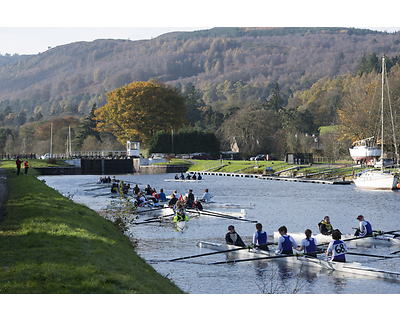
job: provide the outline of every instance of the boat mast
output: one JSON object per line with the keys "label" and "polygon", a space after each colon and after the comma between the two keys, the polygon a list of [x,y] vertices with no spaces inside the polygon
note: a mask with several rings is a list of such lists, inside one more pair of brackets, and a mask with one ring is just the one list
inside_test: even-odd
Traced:
{"label": "boat mast", "polygon": [[382,168],[383,171],[383,163],[384,155],[383,151],[384,137],[383,138],[384,132],[384,86],[385,82],[384,78],[385,70],[385,55],[383,55],[382,60],[382,87],[381,106],[382,110],[381,111],[381,150]]}

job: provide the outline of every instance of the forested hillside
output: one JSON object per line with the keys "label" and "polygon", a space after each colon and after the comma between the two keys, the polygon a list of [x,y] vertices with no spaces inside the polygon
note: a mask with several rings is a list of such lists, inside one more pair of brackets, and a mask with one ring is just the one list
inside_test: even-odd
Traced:
{"label": "forested hillside", "polygon": [[[185,97],[188,110],[188,122],[202,130],[210,130],[218,134],[224,148],[229,150],[234,143],[249,153],[270,150],[280,154],[289,147],[280,148],[284,127],[296,120],[298,133],[316,134],[320,127],[338,124],[338,111],[343,95],[343,81],[351,77],[373,72],[366,67],[368,59],[379,58],[383,52],[396,64],[400,41],[400,35],[368,30],[339,28],[215,28],[210,30],[167,34],[147,41],[113,40],[98,40],[91,42],[79,42],[57,47],[33,56],[0,56],[0,126],[16,130],[14,135],[18,137],[18,129],[47,119],[67,115],[78,118],[88,115],[95,103],[100,107],[106,103],[105,93],[132,82],[154,79],[177,87]],[[257,125],[240,133],[232,132],[239,129],[238,123],[249,121],[249,116]],[[324,88],[308,97],[316,86]],[[261,132],[254,133],[258,125]],[[260,140],[259,134],[266,138]]]}

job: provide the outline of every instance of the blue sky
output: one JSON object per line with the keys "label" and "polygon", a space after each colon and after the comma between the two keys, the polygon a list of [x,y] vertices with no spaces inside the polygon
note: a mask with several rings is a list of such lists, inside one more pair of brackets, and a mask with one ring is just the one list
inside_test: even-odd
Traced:
{"label": "blue sky", "polygon": [[96,39],[128,39],[132,40],[147,39],[172,31],[189,31],[219,27],[240,26],[263,27],[320,27],[324,26],[366,28],[392,32],[400,29],[397,16],[399,4],[391,4],[391,10],[385,10],[385,14],[378,14],[378,8],[371,10],[371,6],[363,6],[360,1],[337,0],[333,3],[322,5],[319,0],[251,1],[246,5],[242,2],[238,5],[231,1],[219,0],[202,0],[201,3],[178,0],[144,2],[119,0],[103,1],[72,0],[62,3],[46,0],[33,1],[21,0],[17,2],[9,1],[2,3],[2,18],[0,22],[0,54],[35,54],[46,51],[48,48],[79,41],[92,41]]}

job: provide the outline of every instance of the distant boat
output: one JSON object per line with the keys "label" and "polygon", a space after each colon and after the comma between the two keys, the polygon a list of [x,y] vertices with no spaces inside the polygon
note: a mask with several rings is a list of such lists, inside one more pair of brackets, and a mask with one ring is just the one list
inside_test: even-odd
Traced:
{"label": "distant boat", "polygon": [[376,161],[381,155],[381,149],[377,147],[376,141],[374,137],[364,139],[353,142],[352,146],[349,148],[350,154],[355,163],[360,164],[374,165]]}
{"label": "distant boat", "polygon": [[[360,174],[356,176],[353,180],[357,188],[368,189],[393,190],[397,188],[399,177],[397,173],[393,173],[388,170],[384,170],[384,166],[382,166],[380,170],[374,169],[369,169],[365,170]],[[382,127],[381,132],[381,155],[383,155],[383,151],[384,117],[384,95],[385,73],[385,56],[383,56],[382,61],[382,87],[381,110],[382,113],[381,120]],[[371,151],[372,154],[372,148]]]}

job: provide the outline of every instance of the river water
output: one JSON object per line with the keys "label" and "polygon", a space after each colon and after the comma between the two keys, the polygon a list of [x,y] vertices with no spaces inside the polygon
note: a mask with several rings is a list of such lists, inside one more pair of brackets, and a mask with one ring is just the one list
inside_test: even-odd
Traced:
{"label": "river water", "polygon": [[[396,294],[400,292],[400,282],[376,279],[364,276],[356,276],[338,272],[328,272],[313,268],[303,269],[298,266],[290,266],[274,261],[258,261],[216,265],[209,265],[210,262],[223,261],[227,259],[227,254],[219,254],[174,262],[163,262],[163,260],[211,252],[196,246],[196,241],[208,241],[223,244],[228,225],[233,224],[246,244],[250,244],[255,228],[255,223],[204,216],[190,219],[187,229],[182,232],[176,231],[171,223],[154,223],[131,226],[130,231],[137,243],[136,252],[155,268],[158,272],[172,280],[185,292],[196,294],[257,294],[261,293],[344,294],[381,294],[385,293]],[[246,209],[246,219],[260,221],[272,241],[273,232],[285,224],[290,232],[302,232],[309,227],[314,233],[318,231],[317,224],[326,215],[330,215],[332,225],[346,234],[354,232],[353,228],[358,226],[357,216],[362,213],[375,229],[390,231],[400,229],[399,212],[400,191],[369,191],[356,189],[353,185],[331,185],[278,181],[239,177],[225,177],[205,175],[203,181],[169,181],[175,174],[136,175],[117,175],[117,178],[132,184],[137,183],[142,190],[147,183],[158,190],[162,187],[166,194],[171,194],[176,188],[181,195],[192,189],[195,196],[202,197],[205,187],[209,189],[215,202],[245,205],[253,204],[252,209]],[[45,180],[46,184],[77,202],[82,203],[97,211],[111,202],[108,189],[92,190],[98,188],[92,185],[99,177],[90,175],[74,176],[42,176],[38,179]],[[348,260],[361,262],[366,265],[382,269],[400,272],[399,258],[383,260],[347,255]],[[356,247],[348,251],[386,255],[400,247],[377,247],[368,248]],[[219,211],[241,211],[241,209],[214,208]]]}

